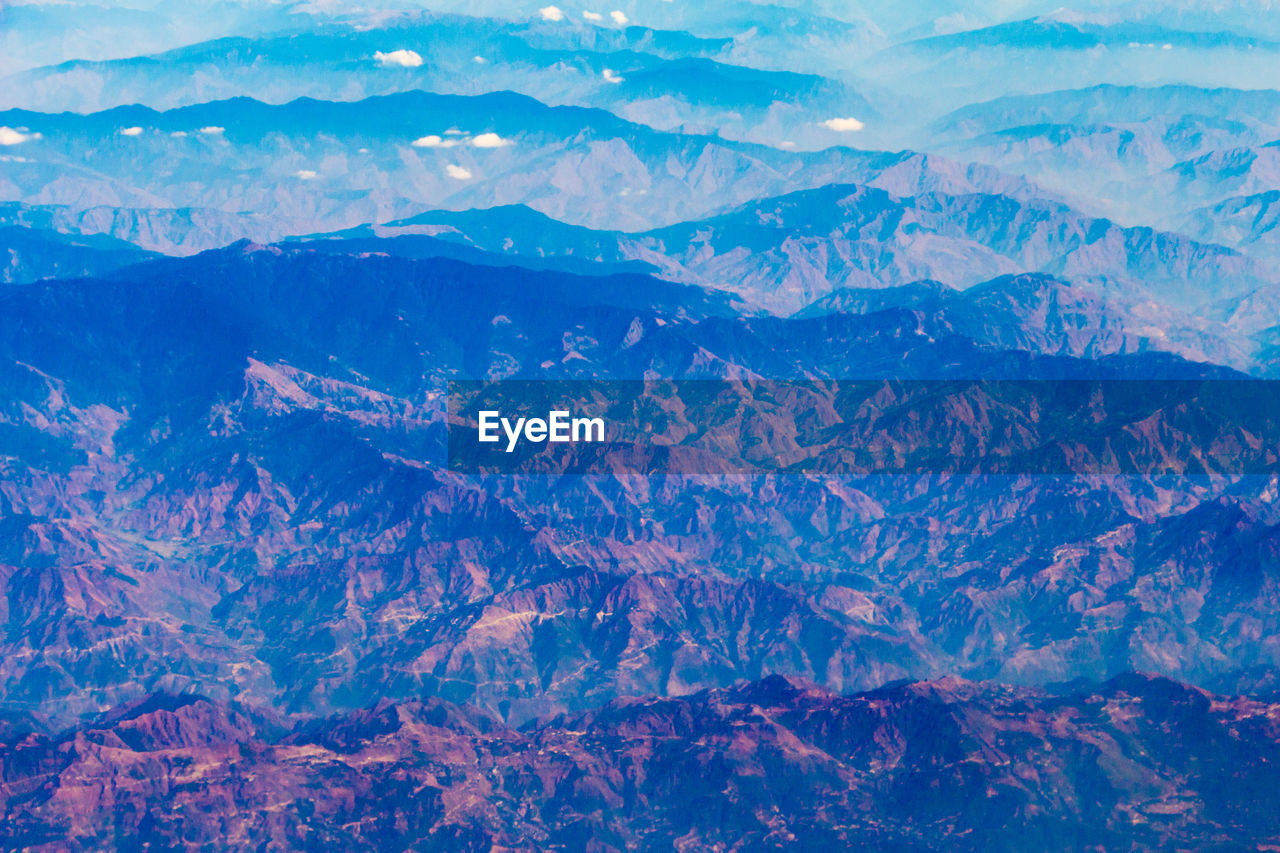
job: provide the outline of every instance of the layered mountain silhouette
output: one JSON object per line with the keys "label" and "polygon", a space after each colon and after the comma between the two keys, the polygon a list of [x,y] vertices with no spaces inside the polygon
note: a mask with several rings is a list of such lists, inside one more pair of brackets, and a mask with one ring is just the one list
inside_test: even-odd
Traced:
{"label": "layered mountain silhouette", "polygon": [[[1007,97],[965,107],[941,119],[934,128],[940,146],[955,156],[980,160],[1035,179],[1080,201],[1102,202],[1108,212],[1125,218],[1178,225],[1177,211],[1189,211],[1185,177],[1188,162],[1218,156],[1216,152],[1266,144],[1280,135],[1276,121],[1277,99],[1274,91],[1166,85],[1149,87],[1103,85],[1084,89]],[[1201,174],[1192,189],[1194,195],[1219,198],[1234,191],[1224,175]]]}
{"label": "layered mountain silhouette", "polygon": [[[304,99],[277,106],[241,98],[164,111],[129,106],[90,115],[51,115],[15,110],[0,113],[0,123],[29,130],[16,150],[30,153],[9,161],[3,186],[13,201],[76,208],[195,209],[258,217],[260,224],[240,236],[269,239],[398,218],[431,207],[461,208],[522,202],[573,224],[645,228],[693,217],[756,197],[843,180],[881,187],[900,195],[939,190],[952,193],[982,191],[1028,198],[1037,192],[1028,184],[987,167],[972,167],[911,152],[873,152],[842,148],[803,153],[727,141],[717,137],[658,132],[599,110],[549,106],[510,91],[470,97],[408,92],[344,104]],[[146,248],[172,249],[170,241]],[[160,161],[162,169],[138,169]]]}
{"label": "layered mountain silhouette", "polygon": [[[1274,215],[1280,95],[1280,27],[1259,3],[1088,2],[1066,11],[1041,0],[552,3],[548,0],[59,4],[19,1],[0,8],[0,839],[4,849],[811,850],[1268,849],[1280,845],[1276,816],[1280,601],[1280,293]],[[606,421],[606,440],[565,445],[537,441],[530,422],[562,405]],[[520,447],[472,441],[483,407],[526,420]]]}
{"label": "layered mountain silhouette", "polygon": [[[1085,356],[1150,349],[1178,352],[1194,359],[1248,367],[1259,345],[1251,337],[1255,329],[1224,314],[1225,307],[1270,289],[1271,268],[1222,245],[1201,244],[1172,232],[1123,227],[1045,202],[1021,202],[1006,196],[936,194],[902,198],[872,187],[837,185],[752,202],[729,213],[648,232],[598,231],[564,224],[523,206],[452,212],[439,211],[329,235],[339,245],[378,247],[393,254],[441,252],[440,240],[520,258],[520,263],[545,263],[549,259],[642,264],[662,277],[738,294],[747,301],[777,313],[791,313],[817,300],[836,307],[856,303],[863,290],[904,287],[922,279],[944,280],[948,287],[967,288],[1003,277],[1013,285],[1001,285],[1012,301],[1003,303],[1022,319],[1000,314],[994,298],[977,301],[973,320],[980,326],[1002,329],[995,336],[1012,347]],[[1215,310],[1208,317],[1187,308],[1213,304]],[[1011,325],[1030,334],[999,338]],[[935,312],[941,301],[922,306]],[[1026,270],[1042,274],[1018,278]]]}
{"label": "layered mountain silhouette", "polygon": [[529,209],[503,207],[488,211],[430,212],[366,229],[343,232],[340,236],[419,233],[528,256],[572,255],[601,261],[639,260],[651,263],[675,279],[741,292],[779,310],[794,309],[834,288],[895,285],[933,277],[963,288],[1003,273],[1042,272],[1175,304],[1194,305],[1240,295],[1272,282],[1271,268],[1221,245],[1199,243],[1172,232],[1122,227],[1108,220],[1080,215],[1065,205],[994,194],[933,192],[903,197],[875,186],[838,184],[750,202],[722,215],[639,233],[600,232],[558,223]]}
{"label": "layered mountain silhouette", "polygon": [[[833,115],[858,114],[868,121],[879,114],[855,88],[833,78],[737,65],[742,45],[729,38],[707,38],[640,27],[598,31],[460,16],[406,15],[378,18],[372,23],[335,22],[303,33],[219,39],[157,55],[100,62],[71,62],[27,72],[14,78],[6,107],[32,106],[88,112],[137,103],[165,109],[243,96],[277,104],[305,97],[343,101],[416,90],[465,95],[513,89],[549,103],[609,108],[629,119],[661,128],[715,128],[726,135],[769,141],[833,141],[819,122]],[[418,59],[405,66],[376,59],[394,50],[411,51]]]}
{"label": "layered mountain silhouette", "polygon": [[[950,671],[1046,682],[1154,666],[1146,634],[1170,632],[1160,649],[1180,649],[1178,677],[1249,690],[1271,676],[1265,642],[1230,630],[1234,613],[1270,622],[1268,478],[1230,487],[1229,483],[973,479],[919,483],[920,495],[893,475],[846,482],[796,481],[781,492],[765,478],[647,485],[621,480],[477,480],[444,467],[443,389],[447,378],[835,377],[1230,377],[1234,374],[1152,353],[1087,360],[1031,355],[974,334],[972,319],[909,305],[791,319],[743,316],[726,296],[631,273],[593,277],[461,261],[245,245],[219,252],[134,266],[111,277],[29,285],[4,295],[8,328],[0,346],[8,395],[9,562],[10,638],[2,674],[7,694],[62,720],[155,690],[189,689],[300,714],[357,707],[370,690],[402,699],[430,691],[518,719],[640,692],[678,693],[783,671],[845,690]],[[1143,587],[1143,570],[1154,560],[1188,579],[1171,587]],[[1142,438],[1148,452],[1181,453],[1174,434]],[[1207,558],[1203,549],[1253,554],[1257,568]],[[970,428],[994,436],[1008,427],[995,410]],[[29,645],[36,636],[84,636],[77,643]],[[167,664],[174,644],[185,649],[181,670]],[[976,569],[936,574],[934,560]],[[1188,582],[1204,597],[1178,604]],[[1191,626],[1181,623],[1186,606],[1203,615]]]}

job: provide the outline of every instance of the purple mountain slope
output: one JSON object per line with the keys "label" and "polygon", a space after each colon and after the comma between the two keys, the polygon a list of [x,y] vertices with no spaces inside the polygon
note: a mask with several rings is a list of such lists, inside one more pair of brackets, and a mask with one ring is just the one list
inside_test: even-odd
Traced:
{"label": "purple mountain slope", "polygon": [[1276,705],[1206,694],[1162,679],[1128,674],[1096,686],[1048,694],[944,678],[844,697],[779,677],[674,699],[625,699],[587,713],[544,720],[515,730],[488,716],[437,700],[390,703],[284,730],[249,710],[191,697],[155,696],[59,735],[8,735],[0,744],[5,774],[0,793],[7,817],[1,835],[10,846],[36,846],[70,838],[79,846],[158,844],[178,835],[211,850],[266,844],[294,848],[412,845],[417,849],[657,849],[676,837],[678,846],[813,849],[865,844],[882,849],[1075,849],[1082,845],[1139,849],[1267,843],[1276,837]]}

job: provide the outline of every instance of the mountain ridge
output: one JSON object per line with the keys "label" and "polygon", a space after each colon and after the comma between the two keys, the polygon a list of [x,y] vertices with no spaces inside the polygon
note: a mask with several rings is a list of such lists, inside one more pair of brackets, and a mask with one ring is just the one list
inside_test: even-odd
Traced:
{"label": "mountain ridge", "polygon": [[[1266,843],[1278,830],[1265,813],[1274,797],[1275,705],[1206,695],[1170,681],[1133,674],[1057,695],[949,679],[897,685],[845,698],[782,676],[672,699],[628,698],[586,713],[512,728],[437,699],[386,704],[277,733],[232,709],[194,697],[156,697],[72,733],[0,742],[0,757],[13,766],[0,790],[11,816],[2,832],[8,844],[36,844],[62,835],[86,843],[164,843],[178,833],[216,849],[263,843],[347,845],[411,841],[441,848],[501,844],[511,850],[592,842],[604,850],[653,845],[676,836],[705,847],[730,842],[815,849],[833,844],[870,844],[915,850],[961,838],[962,849],[1021,849],[1030,838],[1045,849],[1068,849],[1081,842],[1149,848],[1178,844]],[[118,804],[114,812],[77,810],[97,784]],[[293,819],[261,821],[251,815],[264,807]],[[1236,786],[1214,784],[1228,760]],[[164,812],[154,799],[161,788],[169,789]],[[305,818],[307,829],[296,837],[288,827]]]}

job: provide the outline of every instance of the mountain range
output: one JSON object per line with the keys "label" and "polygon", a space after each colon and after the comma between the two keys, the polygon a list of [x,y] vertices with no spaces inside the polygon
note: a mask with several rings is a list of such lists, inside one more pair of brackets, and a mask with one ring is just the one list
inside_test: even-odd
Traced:
{"label": "mountain range", "polygon": [[[1133,676],[1051,692],[1014,690],[948,679],[841,697],[777,676],[757,682],[678,698],[618,701],[586,714],[563,716],[517,729],[448,701],[381,702],[358,713],[289,728],[248,708],[191,697],[152,696],[63,735],[26,734],[13,726],[0,743],[0,756],[10,768],[0,789],[8,818],[1,835],[10,846],[37,846],[68,838],[81,846],[162,844],[178,833],[194,844],[305,847],[413,845],[420,849],[552,848],[655,849],[676,838],[677,850],[726,846],[815,850],[860,844],[895,850],[1069,848],[1084,846],[1154,849],[1176,843],[1212,847],[1267,842],[1275,832],[1275,704],[1214,696],[1154,677]],[[1253,791],[1246,801],[1231,797],[1232,788]],[[113,809],[83,808],[107,799]]]}
{"label": "mountain range", "polygon": [[[427,206],[459,208],[524,202],[571,224],[651,227],[798,186],[818,186],[840,179],[881,187],[897,193],[989,191],[1027,198],[1036,192],[1028,183],[985,167],[973,167],[912,152],[878,152],[839,148],[807,153],[727,141],[719,137],[657,132],[598,110],[550,106],[511,92],[458,96],[410,92],[345,103],[303,99],[279,106],[241,98],[160,112],[135,106],[86,115],[0,111],[0,124],[23,128],[0,185],[9,199],[31,205],[63,205],[75,208],[157,209],[191,208],[259,219],[259,228],[240,236],[266,239],[398,218]],[[137,171],[139,162],[164,161],[164,169]]]}
{"label": "mountain range", "polygon": [[[1270,478],[1239,483],[1184,483],[943,480],[914,496],[897,478],[793,483],[780,493],[767,479],[646,486],[639,482],[471,479],[443,467],[443,381],[451,377],[637,378],[648,375],[718,378],[749,372],[770,377],[1204,377],[1206,368],[1153,352],[1088,360],[1032,355],[965,337],[940,313],[903,308],[792,319],[743,316],[724,296],[632,273],[597,277],[425,258],[243,245],[219,252],[134,266],[110,277],[25,286],[4,296],[10,328],[0,345],[9,397],[7,446],[10,518],[9,634],[1,673],[7,694],[52,716],[94,712],[147,691],[185,689],[303,712],[356,708],[369,690],[406,698],[426,689],[518,718],[637,692],[679,692],[782,671],[846,690],[951,671],[1036,681],[1105,676],[1154,664],[1145,634],[1172,630],[1185,606],[1205,615],[1183,633],[1180,677],[1240,689],[1270,682],[1267,644],[1227,630],[1233,612],[1271,621],[1269,575],[1219,570],[1202,549],[1255,548],[1271,540]],[[1185,581],[1146,589],[1135,569],[1156,553]],[[1184,526],[1200,515],[1237,532],[1190,538]],[[84,637],[70,645],[33,645],[33,637]],[[1201,590],[1197,604],[1175,605],[1189,582]],[[973,575],[965,566],[1009,565],[1020,567]],[[921,554],[958,568],[938,576]],[[161,663],[182,647],[182,670]],[[977,425],[994,436],[999,418]],[[307,606],[288,605],[306,587]]]}
{"label": "mountain range", "polygon": [[[276,3],[18,1],[0,8],[0,841],[4,849],[811,850],[1224,850],[1280,848],[1273,784],[1280,745],[1280,454],[1280,278],[1275,241],[1280,33],[1268,0],[1087,2],[1066,10],[1040,0],[745,0],[563,4],[549,0],[286,0]],[[555,399],[607,422],[602,443],[539,444],[529,429]],[[481,403],[526,421],[521,452],[465,452]]]}

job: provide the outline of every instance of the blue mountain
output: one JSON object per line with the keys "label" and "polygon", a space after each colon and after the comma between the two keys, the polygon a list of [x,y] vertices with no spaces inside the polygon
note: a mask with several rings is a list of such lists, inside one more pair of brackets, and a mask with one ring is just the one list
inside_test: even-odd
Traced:
{"label": "blue mountain", "polygon": [[266,240],[401,218],[426,208],[463,208],[523,203],[574,224],[642,229],[698,216],[757,197],[840,180],[880,186],[897,194],[983,191],[1028,198],[1038,192],[1023,181],[997,173],[911,152],[879,152],[840,148],[804,152],[733,142],[716,136],[658,132],[601,110],[550,106],[508,91],[472,97],[405,92],[348,103],[302,99],[278,106],[241,98],[162,111],[134,105],[87,115],[0,111],[0,125],[29,128],[28,138],[14,148],[30,154],[8,164],[15,202],[128,209],[191,208],[259,221],[240,235]]}

